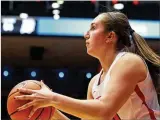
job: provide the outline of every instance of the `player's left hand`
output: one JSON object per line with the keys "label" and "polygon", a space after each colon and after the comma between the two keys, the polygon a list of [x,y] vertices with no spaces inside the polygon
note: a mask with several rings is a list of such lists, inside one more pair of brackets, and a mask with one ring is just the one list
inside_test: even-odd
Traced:
{"label": "player's left hand", "polygon": [[20,92],[30,94],[28,95],[15,96],[15,99],[18,100],[31,100],[31,101],[22,106],[16,109],[19,111],[20,111],[29,107],[33,106],[33,108],[31,112],[30,111],[29,119],[36,111],[36,110],[43,107],[52,106],[53,98],[53,94],[55,93],[50,90],[52,89],[50,89],[44,84],[42,80],[41,81],[41,89],[39,90],[35,90],[23,88],[16,89]]}

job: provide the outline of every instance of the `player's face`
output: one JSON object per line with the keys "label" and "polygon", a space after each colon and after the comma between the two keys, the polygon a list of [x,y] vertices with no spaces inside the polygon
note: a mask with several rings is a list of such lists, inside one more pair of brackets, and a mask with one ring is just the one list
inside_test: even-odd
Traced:
{"label": "player's face", "polygon": [[86,40],[87,53],[90,55],[95,56],[93,57],[98,57],[99,53],[104,49],[105,45],[105,41],[106,33],[104,29],[104,23],[103,25],[101,18],[102,20],[102,15],[101,17],[100,15],[96,17],[92,22],[90,26],[90,28],[84,36]]}

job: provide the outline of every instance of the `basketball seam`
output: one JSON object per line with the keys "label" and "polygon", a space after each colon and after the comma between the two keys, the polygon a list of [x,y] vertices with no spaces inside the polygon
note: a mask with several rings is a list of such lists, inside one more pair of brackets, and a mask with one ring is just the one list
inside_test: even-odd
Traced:
{"label": "basketball seam", "polygon": [[[44,107],[36,118],[35,120],[39,120],[38,119],[41,115],[44,110]],[[8,116],[11,116],[17,113],[18,112],[20,111],[15,110],[17,111],[15,111]],[[31,112],[33,108],[34,107],[32,107]]]}
{"label": "basketball seam", "polygon": [[38,120],[39,116],[40,117],[44,110],[44,108],[43,108],[40,113],[36,118],[35,120]]}
{"label": "basketball seam", "polygon": [[[14,92],[8,96],[8,98],[12,95],[16,93],[17,92],[19,91],[16,91]],[[21,87],[22,89],[26,84],[26,83]]]}
{"label": "basketball seam", "polygon": [[36,84],[40,86],[41,89],[41,85],[37,84],[37,82],[33,81],[30,82],[34,82]]}
{"label": "basketball seam", "polygon": [[8,116],[11,116],[17,112],[19,112],[17,110],[13,112]]}
{"label": "basketball seam", "polygon": [[51,112],[50,113],[49,120],[51,119],[52,109],[52,107],[50,105],[51,111],[50,109]]}
{"label": "basketball seam", "polygon": [[[12,95],[18,92],[19,91],[16,91],[14,92],[8,96],[8,98]],[[40,85],[33,81],[30,82],[33,82],[40,86],[41,89],[41,85]],[[25,85],[21,87],[21,88],[25,86],[26,84]]]}
{"label": "basketball seam", "polygon": [[[8,115],[11,116],[17,113],[19,111],[16,110],[10,114]],[[14,92],[8,96],[8,98],[17,93],[19,91],[16,91]],[[41,90],[41,85],[33,81],[29,81],[32,82],[38,85],[40,88]],[[26,84],[24,84],[21,88],[22,88],[26,85],[27,85],[27,81]],[[29,102],[29,101],[28,100],[28,102]],[[42,111],[41,110],[41,112],[42,112]],[[41,114],[41,113],[40,112],[40,114]],[[39,115],[38,114],[38,116],[39,116]]]}
{"label": "basketball seam", "polygon": [[[16,110],[9,115],[10,116],[16,113],[17,112],[19,111]],[[28,101],[29,103],[29,100]]]}

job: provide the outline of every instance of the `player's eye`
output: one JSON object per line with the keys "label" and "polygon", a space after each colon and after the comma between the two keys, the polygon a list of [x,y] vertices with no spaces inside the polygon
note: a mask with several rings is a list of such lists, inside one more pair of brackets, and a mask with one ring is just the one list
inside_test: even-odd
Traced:
{"label": "player's eye", "polygon": [[95,26],[91,26],[90,30],[95,30]]}

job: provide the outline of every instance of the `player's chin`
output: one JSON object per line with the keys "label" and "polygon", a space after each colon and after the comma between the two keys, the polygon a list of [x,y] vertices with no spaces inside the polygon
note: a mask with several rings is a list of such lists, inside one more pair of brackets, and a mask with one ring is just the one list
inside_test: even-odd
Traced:
{"label": "player's chin", "polygon": [[87,48],[87,54],[92,56],[92,50],[89,49],[91,48]]}
{"label": "player's chin", "polygon": [[87,54],[93,57],[95,57],[95,55],[93,51],[91,51],[93,50],[89,48],[88,50],[87,48]]}

